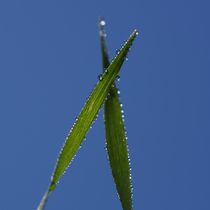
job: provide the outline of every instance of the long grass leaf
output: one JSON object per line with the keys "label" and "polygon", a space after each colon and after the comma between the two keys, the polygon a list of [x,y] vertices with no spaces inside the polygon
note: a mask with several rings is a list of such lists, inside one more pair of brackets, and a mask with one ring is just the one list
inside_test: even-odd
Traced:
{"label": "long grass leaf", "polygon": [[51,192],[55,189],[61,177],[69,165],[79,148],[85,136],[96,116],[105,99],[110,88],[119,72],[122,65],[125,59],[131,45],[133,41],[137,34],[135,29],[129,38],[124,44],[123,46],[108,68],[104,72],[101,76],[98,83],[93,90],[91,94],[87,100],[83,108],[70,131],[70,132],[58,157],[54,172],[51,178],[51,181],[47,193],[45,194],[44,203],[42,201],[37,209],[40,210],[45,209],[41,206],[45,206],[46,201],[49,194]]}
{"label": "long grass leaf", "polygon": [[[104,105],[104,116],[106,139],[106,146],[108,154],[108,157],[112,173],[114,179],[121,204],[124,210],[132,210],[132,188],[130,167],[129,162],[129,158],[126,133],[124,123],[124,117],[121,103],[119,97],[119,91],[114,83],[111,87]],[[105,20],[101,19],[99,23],[99,28],[100,40],[102,56],[103,69],[106,69],[109,65],[109,60],[107,50],[105,36],[106,38],[105,28],[104,30],[105,24]]]}

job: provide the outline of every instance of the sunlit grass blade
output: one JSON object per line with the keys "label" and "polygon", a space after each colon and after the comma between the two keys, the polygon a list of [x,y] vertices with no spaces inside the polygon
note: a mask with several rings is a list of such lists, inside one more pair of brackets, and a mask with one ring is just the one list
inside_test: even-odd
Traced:
{"label": "sunlit grass blade", "polygon": [[[124,118],[121,104],[119,98],[119,94],[118,96],[119,91],[114,82],[110,89],[106,100],[104,106],[104,116],[106,139],[106,146],[108,154],[109,161],[113,176],[122,206],[124,210],[132,210],[132,188],[130,167],[129,162],[129,158],[126,133],[124,123]],[[102,18],[99,23],[99,30],[101,49],[102,55],[103,69],[106,69],[109,65],[109,60],[107,51],[106,42],[105,38],[106,36],[104,28],[105,26],[105,22]]]}
{"label": "sunlit grass blade", "polygon": [[42,210],[45,205],[48,195],[51,192],[55,189],[61,177],[69,165],[79,148],[86,134],[95,118],[107,95],[109,89],[113,83],[115,79],[118,74],[127,54],[132,43],[138,32],[135,30],[128,39],[123,46],[108,68],[104,72],[101,76],[98,83],[96,85],[91,94],[87,100],[83,108],[70,131],[70,132],[58,157],[54,172],[51,178],[50,184],[47,192],[45,195],[45,199],[43,199],[38,208],[38,210]]}

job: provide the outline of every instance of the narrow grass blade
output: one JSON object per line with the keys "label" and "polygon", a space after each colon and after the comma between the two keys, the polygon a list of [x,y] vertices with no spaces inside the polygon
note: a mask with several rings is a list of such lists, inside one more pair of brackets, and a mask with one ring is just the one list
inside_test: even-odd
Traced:
{"label": "narrow grass blade", "polygon": [[101,17],[99,21],[99,32],[100,42],[101,48],[102,60],[103,72],[107,69],[110,64],[109,59],[106,43],[105,37],[106,38],[105,26],[106,22],[105,22],[104,18]]}
{"label": "narrow grass blade", "polygon": [[121,106],[119,99],[118,92],[116,88],[111,88],[106,102],[104,107],[104,111],[106,130],[106,146],[108,154],[109,160],[116,186],[122,206],[124,210],[132,210],[132,194],[131,177],[129,161],[129,157],[127,145],[127,139],[124,124],[124,120],[122,115]]}
{"label": "narrow grass blade", "polygon": [[[131,176],[129,162],[129,158],[126,133],[124,123],[124,118],[122,109],[118,94],[119,92],[114,82],[109,91],[108,96],[105,102],[104,107],[105,133],[106,131],[106,146],[111,169],[112,173],[123,209],[126,210],[132,210],[132,189]],[[99,29],[101,49],[102,55],[103,69],[105,69],[109,66],[109,62],[105,38],[106,36],[104,28],[105,26],[105,22],[102,18],[99,23]]]}
{"label": "narrow grass blade", "polygon": [[37,209],[38,210],[43,210],[45,207],[48,199],[49,193],[49,191],[47,191],[42,198],[42,199]]}
{"label": "narrow grass blade", "polygon": [[115,79],[118,74],[127,54],[132,43],[138,32],[135,30],[128,39],[110,65],[103,74],[100,78],[99,81],[93,90],[91,94],[87,100],[83,108],[75,122],[69,134],[59,155],[55,168],[54,172],[51,178],[51,180],[47,194],[54,190],[59,181],[59,180],[69,165],[80,146],[86,134],[95,118],[107,95],[109,89],[113,83]]}

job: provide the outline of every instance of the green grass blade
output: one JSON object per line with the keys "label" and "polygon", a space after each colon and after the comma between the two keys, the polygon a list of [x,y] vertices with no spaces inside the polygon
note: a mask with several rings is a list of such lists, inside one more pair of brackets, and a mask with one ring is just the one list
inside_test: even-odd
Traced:
{"label": "green grass blade", "polygon": [[49,195],[49,191],[47,191],[44,195],[37,209],[38,210],[43,210],[45,208],[48,198]]}
{"label": "green grass blade", "polygon": [[127,139],[124,124],[124,122],[121,110],[121,106],[119,98],[117,88],[111,88],[110,92],[104,107],[104,113],[106,129],[106,146],[108,154],[109,160],[116,186],[122,206],[124,210],[132,210],[132,193],[131,178],[129,162],[129,157],[127,145]]}
{"label": "green grass blade", "polygon": [[[129,162],[129,157],[127,144],[127,140],[121,104],[119,99],[118,90],[115,84],[111,86],[108,95],[106,102],[105,100],[104,109],[105,130],[106,136],[106,146],[108,154],[109,161],[113,176],[122,206],[124,210],[132,210],[132,189],[131,176]],[[104,69],[109,66],[109,62],[105,38],[106,36],[104,28],[105,22],[102,18],[99,23],[99,28],[100,40],[102,56],[103,67]]]}
{"label": "green grass blade", "polygon": [[104,19],[102,18],[100,18],[99,23],[99,34],[100,40],[101,50],[102,58],[103,70],[104,72],[106,68],[107,69],[110,64],[109,59],[106,43],[105,37],[106,38],[105,28],[105,24],[106,24]]}
{"label": "green grass blade", "polygon": [[136,31],[134,31],[119,53],[115,58],[109,67],[104,73],[101,77],[99,82],[98,82],[84,106],[69,134],[63,147],[60,153],[52,179],[50,186],[50,191],[52,191],[60,178],[65,171],[69,164],[72,159],[79,148],[87,132],[96,116],[106,97],[108,91],[115,79],[122,65],[130,47],[136,35]]}
{"label": "green grass blade", "polygon": [[[107,95],[109,89],[113,83],[117,75],[118,74],[127,54],[132,43],[138,32],[135,30],[128,39],[110,65],[103,74],[100,78],[99,81],[91,93],[78,117],[71,130],[59,155],[55,168],[54,172],[51,178],[51,180],[47,194],[48,194],[55,189],[58,182],[61,177],[69,165],[79,148],[86,134],[95,118]],[[37,207],[41,210],[44,208]]]}

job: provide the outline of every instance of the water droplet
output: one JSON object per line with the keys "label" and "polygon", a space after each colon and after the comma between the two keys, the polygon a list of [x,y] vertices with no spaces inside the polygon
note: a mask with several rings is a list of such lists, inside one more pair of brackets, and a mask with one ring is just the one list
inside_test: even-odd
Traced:
{"label": "water droplet", "polygon": [[116,79],[119,83],[120,79],[120,76],[118,75],[117,74]]}
{"label": "water droplet", "polygon": [[100,30],[99,33],[101,37],[102,35],[105,39],[107,36],[107,35],[104,30]]}
{"label": "water droplet", "polygon": [[101,19],[100,22],[100,26],[105,26],[106,24],[105,20],[103,19]]}
{"label": "water droplet", "polygon": [[99,74],[98,77],[99,80],[101,81],[103,77],[102,78],[102,74]]}
{"label": "water droplet", "polygon": [[118,49],[116,49],[115,53],[116,51],[116,54],[119,54],[120,50]]}

